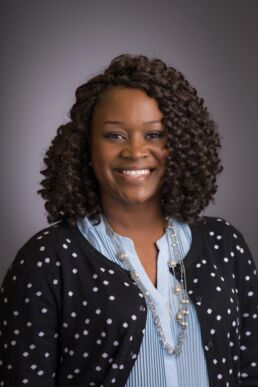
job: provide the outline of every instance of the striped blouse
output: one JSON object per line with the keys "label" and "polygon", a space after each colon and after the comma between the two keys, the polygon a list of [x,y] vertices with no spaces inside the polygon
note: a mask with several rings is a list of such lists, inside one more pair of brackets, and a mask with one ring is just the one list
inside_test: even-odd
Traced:
{"label": "striped blouse", "polygon": [[[132,369],[125,386],[130,387],[209,387],[207,368],[204,354],[199,324],[194,306],[190,302],[188,321],[188,329],[182,352],[179,356],[169,355],[161,346],[150,310],[148,308],[145,332],[138,356]],[[167,262],[172,253],[167,240],[166,233],[156,243],[158,251],[157,266],[157,288],[155,288],[145,271],[138,257],[131,239],[117,235],[124,249],[128,254],[131,263],[135,270],[139,275],[142,282],[151,295],[156,304],[163,330],[170,345],[174,347],[177,341],[178,331],[178,325],[175,319],[178,307],[177,298],[171,290],[177,281],[170,273],[167,266]],[[100,252],[109,259],[123,267],[123,262],[117,259],[115,247],[106,232],[106,228],[103,220],[97,225],[92,225],[89,220],[86,218],[78,221],[78,227],[87,240]],[[179,240],[179,251],[182,259],[190,249],[191,241],[191,232],[189,226],[174,219],[173,224]]]}

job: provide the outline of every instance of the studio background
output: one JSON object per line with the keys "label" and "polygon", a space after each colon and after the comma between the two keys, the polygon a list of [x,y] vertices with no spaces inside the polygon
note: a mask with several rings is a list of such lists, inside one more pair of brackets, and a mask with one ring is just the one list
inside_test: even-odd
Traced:
{"label": "studio background", "polygon": [[82,83],[106,67],[113,57],[123,53],[140,54],[159,58],[180,70],[197,89],[219,127],[223,148],[221,154],[225,170],[218,180],[219,188],[215,198],[216,202],[208,207],[204,214],[223,217],[228,220],[243,233],[258,264],[258,219],[257,208],[258,186],[257,168],[258,122],[257,106],[258,98],[258,22],[258,0],[231,0],[223,1],[192,0],[146,1],[94,1],[4,0],[1,4],[0,26],[1,30],[1,139],[0,143],[1,167],[1,243],[0,282],[19,248],[39,229],[47,226],[43,200],[36,194],[42,177],[39,172],[43,167],[43,157],[59,125],[67,121],[69,110],[74,101],[74,91]]}

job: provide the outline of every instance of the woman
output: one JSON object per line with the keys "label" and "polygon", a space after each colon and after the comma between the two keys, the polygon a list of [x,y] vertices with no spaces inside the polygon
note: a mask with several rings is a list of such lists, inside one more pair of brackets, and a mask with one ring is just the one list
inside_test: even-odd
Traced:
{"label": "woman", "polygon": [[91,79],[76,90],[76,101],[71,110],[71,122],[60,127],[46,155],[44,175],[40,192],[46,202],[49,223],[56,223],[33,236],[18,253],[4,280],[1,295],[1,386],[112,386],[157,387],[258,386],[258,352],[255,343],[258,339],[257,309],[258,305],[258,283],[253,258],[240,232],[222,218],[204,217],[199,214],[213,198],[217,188],[216,176],[223,170],[218,155],[220,143],[215,124],[210,118],[203,101],[180,73],[157,59],[151,60],[143,56],[121,55],[113,60],[105,72]]}

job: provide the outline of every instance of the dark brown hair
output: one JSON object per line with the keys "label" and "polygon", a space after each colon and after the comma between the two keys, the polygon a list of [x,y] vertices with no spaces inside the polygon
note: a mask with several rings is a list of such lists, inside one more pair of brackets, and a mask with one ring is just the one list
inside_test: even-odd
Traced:
{"label": "dark brown hair", "polygon": [[41,172],[45,177],[41,183],[42,188],[38,191],[45,200],[45,205],[48,215],[47,219],[51,223],[65,218],[74,224],[77,218],[89,216],[97,220],[100,212],[100,201],[98,183],[90,166],[90,144],[91,118],[96,104],[107,89],[118,85],[140,89],[145,91],[147,95],[156,99],[163,116],[164,126],[168,133],[168,143],[169,155],[167,159],[166,175],[162,190],[162,199],[161,204],[165,215],[172,215],[178,219],[192,224],[202,222],[201,212],[214,198],[217,188],[216,180],[217,176],[223,169],[220,162],[218,152],[221,145],[215,122],[211,119],[202,99],[198,97],[196,91],[179,71],[167,65],[159,59],[150,59],[143,55],[135,56],[125,54],[114,58],[109,66],[103,73],[96,76],[76,89],[76,101],[71,109],[70,116],[71,120],[58,128],[57,134],[46,153],[44,160],[46,168]]}

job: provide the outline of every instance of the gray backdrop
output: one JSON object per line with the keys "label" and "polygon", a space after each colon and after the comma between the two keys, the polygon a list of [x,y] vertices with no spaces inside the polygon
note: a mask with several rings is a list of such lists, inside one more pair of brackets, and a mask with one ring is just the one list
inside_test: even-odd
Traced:
{"label": "gray backdrop", "polygon": [[29,237],[42,227],[47,226],[42,200],[36,193],[41,179],[40,170],[43,166],[43,156],[59,125],[67,120],[67,114],[74,100],[74,91],[77,86],[106,66],[114,56],[126,52],[160,58],[182,71],[204,99],[220,129],[223,147],[222,156],[225,169],[219,180],[219,188],[216,198],[216,203],[207,209],[206,214],[224,217],[233,223],[244,235],[258,263],[257,231],[258,227],[257,206],[258,187],[257,174],[257,157],[258,44],[258,0],[183,1],[172,1],[93,1],[3,0],[1,4],[1,90],[2,94],[1,113],[1,251],[0,281],[17,251]]}

